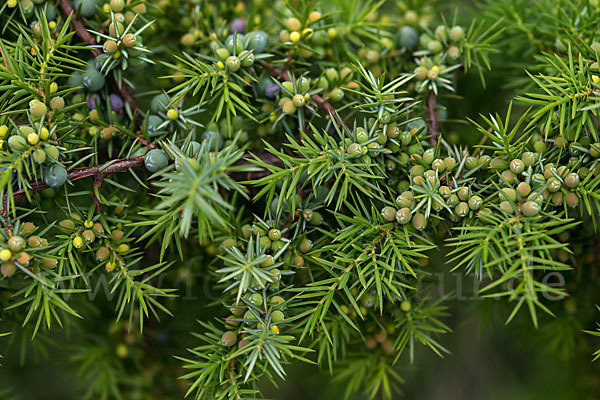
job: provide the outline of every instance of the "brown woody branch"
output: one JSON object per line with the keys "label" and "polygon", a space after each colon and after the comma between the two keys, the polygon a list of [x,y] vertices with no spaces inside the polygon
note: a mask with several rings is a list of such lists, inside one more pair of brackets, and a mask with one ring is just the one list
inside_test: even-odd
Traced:
{"label": "brown woody branch", "polygon": [[439,126],[439,120],[437,112],[437,100],[436,95],[433,91],[429,91],[427,97],[426,101],[427,117],[427,126],[429,134],[430,134],[429,143],[435,146],[441,134]]}
{"label": "brown woody branch", "polygon": [[[127,171],[131,169],[142,167],[144,164],[144,156],[138,156],[126,159],[118,159],[106,168],[100,171],[101,165],[89,167],[76,168],[67,174],[67,178],[70,182],[89,177],[94,177],[94,184],[101,182],[108,177],[116,173]],[[30,187],[29,191],[35,193],[50,187],[43,181],[30,182]],[[23,188],[13,193],[13,198],[15,202],[20,200],[26,197],[26,192]],[[6,201],[6,196],[4,200],[4,204]]]}
{"label": "brown woody branch", "polygon": [[[67,176],[68,181],[74,181],[90,177],[94,177],[94,186],[99,188],[103,180],[114,174],[128,171],[132,169],[140,168],[144,166],[144,156],[136,156],[129,158],[116,160],[106,168],[101,170],[102,165],[97,165],[89,167],[76,168],[69,172]],[[260,171],[240,172],[233,172],[229,174],[234,180],[242,181],[256,179],[263,177],[269,174],[268,170],[264,169]],[[269,164],[281,166],[283,165],[282,161],[271,153],[257,154],[262,160]],[[36,181],[30,183],[28,191],[35,193],[50,187],[44,181]],[[13,198],[15,202],[19,201],[27,196],[25,189],[21,189],[13,192]],[[252,163],[248,160],[244,159],[237,162],[235,165],[247,165]],[[5,205],[7,199],[5,194],[4,201]]]}

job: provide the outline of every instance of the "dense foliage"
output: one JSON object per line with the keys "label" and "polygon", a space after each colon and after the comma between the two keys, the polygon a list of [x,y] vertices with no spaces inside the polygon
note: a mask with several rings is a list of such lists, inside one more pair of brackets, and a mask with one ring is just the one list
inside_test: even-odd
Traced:
{"label": "dense foliage", "polygon": [[[259,399],[265,386],[281,384],[291,363],[309,363],[342,384],[346,395],[390,399],[402,388],[401,367],[414,363],[422,347],[445,357],[452,313],[466,302],[451,301],[452,291],[431,291],[441,270],[476,277],[480,287],[473,313],[500,314],[506,323],[531,326],[529,342],[581,363],[600,356],[594,348],[597,271],[600,221],[600,36],[597,31],[600,7],[597,0],[500,0],[475,2],[475,8],[438,1],[352,1],[58,0],[6,0],[0,7],[0,334],[7,359],[33,365],[40,357],[59,358],[83,398],[122,399],[152,398]],[[1,396],[19,395],[21,388],[12,385]],[[188,350],[172,337],[188,337]],[[194,320],[198,321],[193,338],[186,333]]]}

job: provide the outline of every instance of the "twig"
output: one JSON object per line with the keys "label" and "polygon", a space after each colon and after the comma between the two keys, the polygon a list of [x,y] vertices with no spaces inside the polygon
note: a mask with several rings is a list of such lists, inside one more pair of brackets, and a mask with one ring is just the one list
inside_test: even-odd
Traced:
{"label": "twig", "polygon": [[[102,164],[89,167],[76,168],[67,174],[67,178],[70,182],[89,177],[94,177],[95,183],[99,182],[116,173],[127,171],[131,169],[142,167],[144,164],[144,156],[138,156],[126,159],[117,159],[110,165],[101,171]],[[43,181],[30,182],[30,192],[38,192],[50,187]],[[26,192],[23,188],[13,193],[13,198],[15,202],[25,197],[26,197]],[[4,203],[6,203],[6,194],[4,198]]]}
{"label": "twig", "polygon": [[[328,100],[317,94],[311,96],[312,99],[322,111],[326,112],[334,118],[337,126],[341,129],[348,125],[345,120],[340,117],[335,108],[330,104]],[[283,79],[289,82],[290,78],[288,71],[283,70],[270,64],[263,62],[258,63],[272,75]]]}
{"label": "twig", "polygon": [[435,93],[432,91],[428,91],[426,106],[427,110],[427,123],[428,133],[430,134],[429,143],[433,145],[437,144],[438,138],[440,137],[441,133],[439,129],[439,121],[437,111],[437,99]]}
{"label": "twig", "polygon": [[[136,156],[129,158],[116,160],[107,167],[101,170],[103,164],[87,167],[77,168],[71,171],[67,175],[67,180],[72,182],[81,179],[92,177],[94,178],[94,187],[99,187],[105,179],[114,174],[127,171],[133,169],[144,167],[144,156]],[[255,179],[268,175],[269,171],[265,169],[260,171],[238,172],[231,172],[230,175],[234,180],[243,181]],[[256,155],[269,164],[282,166],[283,162],[275,156],[269,153],[265,153]],[[44,181],[36,181],[29,184],[30,188],[27,192],[34,193],[50,188]],[[16,202],[26,197],[28,193],[23,189],[13,192],[13,199]],[[250,164],[250,161],[244,159],[237,162],[235,165],[245,165]],[[5,195],[3,201],[6,205],[7,196]],[[94,201],[99,201],[94,194]]]}

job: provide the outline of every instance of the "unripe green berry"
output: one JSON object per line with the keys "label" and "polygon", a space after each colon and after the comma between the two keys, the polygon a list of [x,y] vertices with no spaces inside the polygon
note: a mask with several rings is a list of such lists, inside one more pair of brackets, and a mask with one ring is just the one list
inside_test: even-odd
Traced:
{"label": "unripe green berry", "polygon": [[281,237],[281,231],[278,229],[274,229],[274,228],[269,230],[268,235],[271,240],[279,240]]}
{"label": "unripe green berry", "polygon": [[130,48],[135,46],[137,41],[135,35],[131,33],[128,33],[123,36],[122,41],[125,46]]}
{"label": "unripe green berry", "polygon": [[105,52],[108,54],[112,54],[116,53],[119,47],[117,43],[113,40],[108,40],[104,43],[103,48],[104,52]]}
{"label": "unripe green berry", "polygon": [[457,192],[457,195],[459,199],[463,201],[467,201],[469,197],[470,191],[468,187],[464,187],[463,185]]}
{"label": "unripe green berry", "polygon": [[517,176],[510,170],[506,170],[501,173],[502,178],[509,184],[515,183],[514,182]]}
{"label": "unripe green berry", "polygon": [[524,216],[528,217],[532,217],[536,215],[540,212],[541,207],[540,206],[537,202],[530,201],[526,201],[521,207],[521,211]]}
{"label": "unripe green berry", "polygon": [[427,220],[423,214],[419,213],[418,213],[413,216],[412,220],[412,224],[415,229],[420,230],[424,230],[427,225]]}
{"label": "unripe green berry", "polygon": [[515,174],[519,174],[522,172],[523,172],[525,166],[522,160],[518,159],[513,159],[510,164],[510,170]]}
{"label": "unripe green berry", "polygon": [[565,197],[565,200],[568,207],[573,208],[578,206],[579,202],[579,197],[574,193],[567,193]]}
{"label": "unripe green berry", "polygon": [[26,243],[24,239],[20,236],[12,236],[8,241],[8,245],[11,251],[14,252],[18,252],[25,248]]}
{"label": "unripe green berry", "polygon": [[411,211],[409,208],[405,207],[403,208],[402,208],[396,212],[395,217],[396,221],[400,224],[406,224],[411,221],[412,215]]}
{"label": "unripe green berry", "polygon": [[389,222],[390,221],[394,221],[395,219],[396,213],[396,209],[393,209],[395,208],[389,206],[385,206],[381,211],[381,214],[384,220]]}
{"label": "unripe green berry", "polygon": [[282,322],[285,318],[283,312],[278,310],[276,310],[271,313],[271,321],[275,322],[273,323],[278,323]]}
{"label": "unripe green berry", "polygon": [[29,108],[31,115],[34,119],[41,119],[47,112],[47,106],[43,103],[39,101],[35,100],[30,103],[30,108]]}
{"label": "unripe green berry", "polygon": [[251,304],[257,307],[259,307],[263,305],[263,297],[261,294],[257,293],[253,293],[250,297],[249,300]]}
{"label": "unripe green berry", "polygon": [[239,70],[241,66],[241,63],[239,58],[235,56],[229,56],[226,61],[226,65],[229,70],[233,72],[235,72]]}
{"label": "unripe green berry", "polygon": [[231,347],[235,345],[237,341],[237,336],[234,332],[230,331],[226,331],[222,336],[221,340],[221,344],[225,347]]}
{"label": "unripe green berry", "polygon": [[455,206],[454,211],[457,216],[461,217],[461,218],[466,216],[469,212],[469,206],[467,202],[461,201],[463,202],[461,202]]}
{"label": "unripe green berry", "polygon": [[411,310],[411,303],[409,301],[405,300],[401,302],[400,307],[402,311],[407,312]]}
{"label": "unripe green berry", "polygon": [[565,177],[564,182],[567,187],[572,189],[577,187],[579,184],[580,180],[578,175],[574,173],[570,173]]}
{"label": "unripe green berry", "polygon": [[452,157],[447,157],[443,159],[447,170],[450,170],[456,166],[456,160]]}
{"label": "unripe green berry", "polygon": [[517,187],[517,191],[522,198],[526,198],[531,192],[531,187],[528,183],[524,182],[520,182],[518,186]]}
{"label": "unripe green berry", "polygon": [[59,96],[55,96],[57,97],[53,97],[50,101],[50,105],[51,109],[56,110],[61,110],[64,108],[65,104],[65,102],[63,98]]}
{"label": "unripe green berry", "polygon": [[313,245],[312,241],[308,239],[304,239],[300,244],[299,249],[302,253],[307,253],[312,249]]}
{"label": "unripe green berry", "polygon": [[450,29],[449,33],[449,37],[451,41],[455,43],[459,41],[463,38],[464,34],[463,28],[460,26],[455,26]]}
{"label": "unripe green berry", "polygon": [[483,202],[482,198],[480,196],[474,195],[469,198],[468,203],[469,208],[473,210],[477,210],[482,206]]}
{"label": "unripe green berry", "polygon": [[67,171],[62,165],[58,164],[52,164],[51,166],[45,169],[44,174],[44,180],[47,185],[52,188],[58,187],[62,185],[66,182],[67,178]]}
{"label": "unripe green berry", "polygon": [[14,262],[4,262],[0,267],[0,274],[6,277],[10,277],[14,275],[16,272],[17,268]]}
{"label": "unripe green berry", "polygon": [[502,201],[500,204],[500,206],[501,210],[509,214],[513,214],[514,213],[514,209],[511,202],[507,201]]}
{"label": "unripe green berry", "polygon": [[300,108],[304,106],[305,104],[305,99],[303,95],[301,94],[295,94],[292,100],[293,104],[296,108]]}
{"label": "unripe green berry", "polygon": [[96,255],[96,259],[100,262],[102,262],[108,259],[110,254],[110,252],[108,248],[104,247],[100,247],[96,252],[95,257]]}
{"label": "unripe green berry", "polygon": [[516,192],[514,189],[510,188],[502,188],[499,193],[500,199],[503,200],[507,200],[511,202],[515,202],[517,197],[516,196]]}
{"label": "unripe green berry", "polygon": [[432,163],[432,169],[436,171],[443,172],[443,170],[447,167],[442,159],[435,159]]}
{"label": "unripe green berry", "polygon": [[559,191],[561,187],[561,183],[556,177],[552,177],[548,179],[547,184],[547,190],[552,193]]}

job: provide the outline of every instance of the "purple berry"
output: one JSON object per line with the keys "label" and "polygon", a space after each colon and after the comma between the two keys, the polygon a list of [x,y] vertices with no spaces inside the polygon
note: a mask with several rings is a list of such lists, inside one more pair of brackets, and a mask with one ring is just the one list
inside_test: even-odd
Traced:
{"label": "purple berry", "polygon": [[113,94],[112,93],[109,97],[111,105],[112,110],[116,112],[120,112],[123,108],[123,102],[119,95]]}
{"label": "purple berry", "polygon": [[269,83],[266,87],[265,90],[265,96],[268,98],[275,98],[280,92],[280,88],[277,84],[273,83]]}
{"label": "purple berry", "polygon": [[92,94],[87,98],[86,103],[89,110],[93,110],[100,104],[101,100],[100,96],[96,94]]}
{"label": "purple berry", "polygon": [[234,19],[231,25],[231,33],[236,33],[234,32],[240,33],[244,33],[244,32],[246,28],[246,23],[244,19],[242,18],[237,18],[235,19]]}

